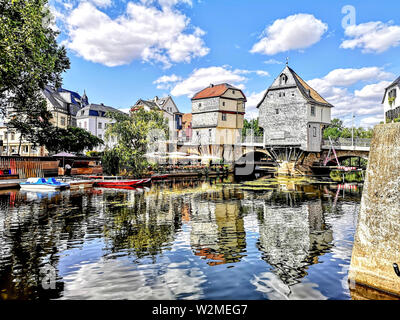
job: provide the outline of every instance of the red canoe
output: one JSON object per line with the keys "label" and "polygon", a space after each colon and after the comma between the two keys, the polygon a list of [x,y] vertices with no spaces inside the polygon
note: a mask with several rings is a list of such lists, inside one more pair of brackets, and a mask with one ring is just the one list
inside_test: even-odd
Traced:
{"label": "red canoe", "polygon": [[129,180],[121,180],[101,181],[97,181],[94,183],[96,187],[129,187],[136,186],[148,183],[151,181],[151,177],[147,179]]}

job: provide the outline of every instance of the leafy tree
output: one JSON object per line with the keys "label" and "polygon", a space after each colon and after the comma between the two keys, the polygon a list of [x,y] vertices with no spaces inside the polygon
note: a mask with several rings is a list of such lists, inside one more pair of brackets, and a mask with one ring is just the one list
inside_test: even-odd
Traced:
{"label": "leafy tree", "polygon": [[64,47],[59,47],[56,40],[58,33],[52,29],[51,24],[52,19],[46,0],[0,0],[0,114],[12,119],[8,125],[21,133],[21,140],[25,139],[36,144],[40,134],[47,134],[50,124],[51,115],[47,110],[45,100],[40,91],[44,89],[47,84],[58,88],[61,84],[61,74],[69,68],[70,64]]}
{"label": "leafy tree", "polygon": [[263,130],[260,126],[259,128],[259,119],[257,118],[255,119],[251,119],[250,121],[246,119],[244,119],[243,127],[242,131],[242,135],[244,138],[247,134],[247,132],[249,129],[253,130],[254,134],[254,136],[263,136]]}
{"label": "leafy tree", "polygon": [[367,129],[367,130],[361,127],[351,129],[353,128],[344,127],[343,123],[344,122],[338,119],[333,119],[328,127],[324,130],[323,134],[323,138],[328,140],[330,136],[332,140],[336,140],[339,138],[351,138],[353,134],[354,139],[355,138],[372,138],[373,130],[371,129]]}
{"label": "leafy tree", "polygon": [[90,150],[104,143],[103,140],[93,135],[89,132],[81,128],[74,127],[70,127],[66,129],[53,127],[52,131],[48,134],[46,138],[39,140],[40,145],[44,145],[49,152],[56,153],[63,151],[67,152],[76,153],[81,153],[83,150],[88,149]]}
{"label": "leafy tree", "polygon": [[108,126],[105,136],[107,139],[113,135],[116,139],[117,143],[113,148],[119,159],[119,165],[127,169],[134,175],[141,174],[149,165],[145,157],[147,150],[148,142],[148,136],[151,130],[160,129],[168,136],[168,125],[161,112],[155,110],[147,111],[140,109],[129,115],[118,113],[109,113],[108,116],[113,118],[116,122]]}

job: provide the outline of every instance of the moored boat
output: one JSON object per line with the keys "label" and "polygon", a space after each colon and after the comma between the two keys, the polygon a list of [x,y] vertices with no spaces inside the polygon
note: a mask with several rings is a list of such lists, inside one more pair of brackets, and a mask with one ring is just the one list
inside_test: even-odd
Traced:
{"label": "moored boat", "polygon": [[94,182],[94,186],[99,187],[105,187],[109,188],[116,187],[131,187],[149,183],[151,182],[151,178],[146,178],[148,179],[125,180],[114,180],[104,181],[106,180],[100,181],[96,181]]}
{"label": "moored boat", "polygon": [[58,181],[54,178],[50,178],[46,180],[45,178],[28,178],[27,182],[23,182],[19,183],[21,190],[40,191],[59,190],[69,188],[69,184],[60,182]]}

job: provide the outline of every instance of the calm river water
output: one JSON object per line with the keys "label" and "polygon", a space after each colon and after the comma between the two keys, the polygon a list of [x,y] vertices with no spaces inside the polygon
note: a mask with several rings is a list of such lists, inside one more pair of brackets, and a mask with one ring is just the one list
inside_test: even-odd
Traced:
{"label": "calm river water", "polygon": [[127,190],[107,189],[93,189],[47,193],[8,191],[0,193],[0,299],[350,299],[347,277],[361,194],[361,189],[341,190],[330,184],[311,184],[306,181],[271,180],[263,187],[246,186],[219,179],[205,181],[159,182],[148,188]]}

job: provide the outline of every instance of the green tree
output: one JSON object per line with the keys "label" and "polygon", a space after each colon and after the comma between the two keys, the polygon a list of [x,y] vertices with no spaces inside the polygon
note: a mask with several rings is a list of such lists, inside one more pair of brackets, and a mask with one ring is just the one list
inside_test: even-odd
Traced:
{"label": "green tree", "polygon": [[51,28],[52,17],[46,0],[0,0],[0,113],[12,120],[8,125],[21,133],[21,138],[34,143],[39,139],[38,134],[47,134],[50,124],[51,114],[47,112],[45,100],[40,91],[44,89],[47,84],[58,88],[61,84],[61,74],[69,68],[70,64],[64,47],[59,47],[56,40],[58,33]]}
{"label": "green tree", "polygon": [[251,119],[250,121],[246,119],[244,119],[243,127],[242,131],[242,135],[244,138],[247,134],[247,131],[251,129],[254,133],[254,136],[263,136],[263,130],[260,126],[259,128],[259,119],[257,118],[255,119]]}
{"label": "green tree", "polygon": [[44,145],[49,152],[53,153],[57,153],[62,151],[74,153],[80,153],[86,149],[90,150],[104,143],[103,140],[93,135],[87,131],[81,128],[74,127],[70,127],[66,129],[53,127],[51,133],[50,131],[46,138],[42,138],[39,142],[40,145]]}
{"label": "green tree", "polygon": [[108,126],[105,136],[108,140],[112,135],[117,142],[117,143],[113,148],[119,159],[119,166],[128,169],[133,175],[141,174],[149,165],[145,157],[147,150],[148,142],[148,136],[151,130],[158,129],[162,130],[167,137],[168,133],[168,125],[161,112],[155,110],[147,111],[140,109],[129,115],[118,113],[109,113],[108,117],[112,117],[116,122]]}

